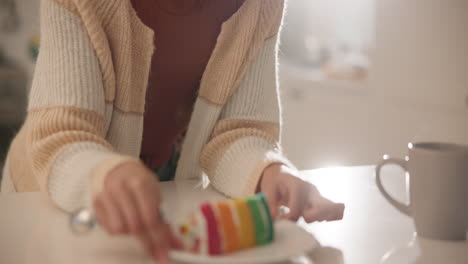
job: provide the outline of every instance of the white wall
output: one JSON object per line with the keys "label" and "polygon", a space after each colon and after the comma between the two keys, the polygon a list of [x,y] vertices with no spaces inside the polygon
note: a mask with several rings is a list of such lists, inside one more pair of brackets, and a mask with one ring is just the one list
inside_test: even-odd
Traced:
{"label": "white wall", "polygon": [[371,60],[373,64],[368,80],[363,83],[313,82],[299,79],[293,74],[297,71],[286,65],[280,66],[284,117],[283,145],[290,158],[301,168],[309,168],[338,165],[351,165],[374,164],[386,153],[397,156],[404,156],[407,142],[421,140],[439,140],[453,142],[468,143],[468,113],[466,103],[468,90],[468,1],[462,0],[443,1],[439,0],[377,0],[376,25],[376,46]]}

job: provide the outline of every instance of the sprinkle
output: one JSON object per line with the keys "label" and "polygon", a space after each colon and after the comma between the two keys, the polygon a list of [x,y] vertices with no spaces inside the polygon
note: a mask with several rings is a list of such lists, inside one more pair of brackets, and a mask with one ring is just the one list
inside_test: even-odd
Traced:
{"label": "sprinkle", "polygon": [[185,224],[181,226],[180,227],[180,233],[184,235],[186,235],[188,232],[188,228],[186,224]]}

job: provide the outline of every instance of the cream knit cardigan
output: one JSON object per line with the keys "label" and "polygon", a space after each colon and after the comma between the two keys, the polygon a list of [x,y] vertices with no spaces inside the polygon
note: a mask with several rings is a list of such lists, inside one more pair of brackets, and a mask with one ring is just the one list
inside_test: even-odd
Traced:
{"label": "cream knit cardigan", "polygon": [[[41,47],[29,99],[27,119],[12,143],[3,172],[2,191],[47,191],[51,199],[66,212],[90,205],[92,194],[102,189],[104,179],[108,172],[123,162],[138,162],[142,138],[144,105],[150,64],[154,49],[153,32],[140,21],[129,0],[41,0]],[[282,0],[246,0],[239,10],[223,24],[215,47],[202,78],[199,92],[189,125],[176,174],[176,180],[201,177],[205,174],[214,188],[228,196],[235,197],[254,193],[263,169],[271,163],[289,163],[282,155],[279,147],[280,129],[280,114],[276,68],[278,32],[281,24],[284,4]]]}

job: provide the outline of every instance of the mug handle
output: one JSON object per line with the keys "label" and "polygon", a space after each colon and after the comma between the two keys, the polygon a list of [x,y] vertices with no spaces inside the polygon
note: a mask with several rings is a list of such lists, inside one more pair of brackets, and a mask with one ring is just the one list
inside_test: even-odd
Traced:
{"label": "mug handle", "polygon": [[403,168],[403,170],[407,171],[407,161],[402,159],[390,158],[384,158],[384,160],[379,163],[376,167],[375,171],[376,175],[376,183],[379,190],[387,201],[397,209],[401,212],[409,216],[411,216],[411,211],[409,205],[407,205],[403,203],[398,201],[390,195],[389,194],[385,189],[381,181],[381,168],[386,165],[391,164],[397,165]]}

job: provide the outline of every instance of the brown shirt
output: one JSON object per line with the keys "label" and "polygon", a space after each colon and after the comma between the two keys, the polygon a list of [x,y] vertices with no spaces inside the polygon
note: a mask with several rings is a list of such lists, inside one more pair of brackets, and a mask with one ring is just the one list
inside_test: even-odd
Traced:
{"label": "brown shirt", "polygon": [[147,166],[153,169],[161,167],[171,156],[174,144],[187,128],[201,79],[206,66],[213,50],[223,22],[235,13],[245,0],[132,0],[134,7],[142,21],[155,32],[155,52],[153,56],[146,98],[143,139],[141,151],[141,157]]}

